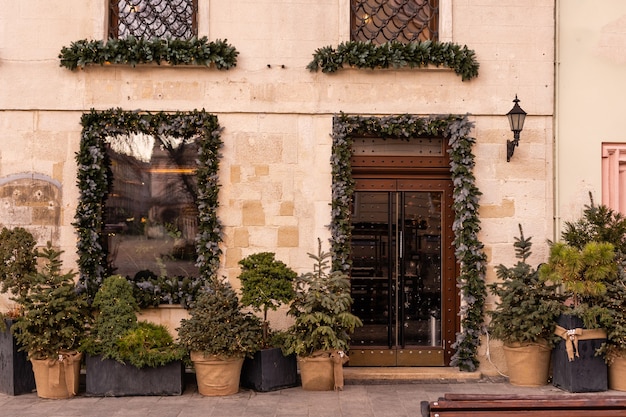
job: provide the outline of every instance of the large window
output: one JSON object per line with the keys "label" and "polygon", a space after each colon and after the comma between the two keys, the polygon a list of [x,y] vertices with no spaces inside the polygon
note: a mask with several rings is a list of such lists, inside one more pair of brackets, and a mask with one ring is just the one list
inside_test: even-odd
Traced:
{"label": "large window", "polygon": [[197,23],[196,19],[198,7],[197,0],[109,0],[109,21],[108,38],[125,38],[129,36],[148,39],[153,38],[171,38],[188,39],[197,35]]}
{"label": "large window", "polygon": [[439,40],[438,26],[439,12],[439,0],[351,0],[351,40],[358,41],[369,41],[379,44],[394,40],[402,42],[434,40]]}

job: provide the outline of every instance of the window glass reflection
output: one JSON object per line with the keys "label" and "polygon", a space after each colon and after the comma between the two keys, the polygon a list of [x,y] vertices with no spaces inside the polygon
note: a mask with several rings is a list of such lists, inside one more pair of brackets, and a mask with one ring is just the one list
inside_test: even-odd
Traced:
{"label": "window glass reflection", "polygon": [[105,204],[104,217],[104,244],[108,253],[108,262],[113,272],[132,278],[139,273],[145,275],[150,272],[156,276],[181,277],[197,276],[195,238],[198,230],[197,193],[197,183],[195,175],[198,147],[194,139],[184,139],[134,134],[107,138],[107,151],[111,163],[112,187]]}

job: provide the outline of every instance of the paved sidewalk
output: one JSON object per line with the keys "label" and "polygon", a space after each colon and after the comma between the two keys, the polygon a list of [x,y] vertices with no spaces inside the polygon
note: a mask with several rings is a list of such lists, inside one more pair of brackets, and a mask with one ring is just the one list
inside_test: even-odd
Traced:
{"label": "paved sidewalk", "polygon": [[[41,400],[34,394],[15,396],[0,395],[0,417],[132,417],[138,416],[161,417],[421,417],[421,401],[433,401],[447,393],[486,394],[573,395],[549,385],[538,388],[515,387],[505,382],[480,380],[454,383],[438,382],[399,383],[380,385],[371,384],[357,385],[346,385],[343,392],[318,392],[304,391],[300,387],[265,393],[243,390],[233,396],[219,397],[205,397],[198,394],[195,385],[189,385],[182,396],[164,397],[137,397],[97,398],[80,395],[67,400]],[[626,395],[626,392],[608,391],[589,395]]]}

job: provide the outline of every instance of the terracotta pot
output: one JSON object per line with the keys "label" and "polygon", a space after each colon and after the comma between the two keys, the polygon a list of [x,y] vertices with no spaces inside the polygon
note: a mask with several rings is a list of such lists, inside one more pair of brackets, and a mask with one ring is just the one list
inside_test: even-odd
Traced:
{"label": "terracotta pot", "polygon": [[608,369],[608,385],[609,389],[622,391],[626,391],[626,356],[618,356],[609,364]]}
{"label": "terracotta pot", "polygon": [[53,399],[65,399],[74,396],[78,393],[82,353],[76,352],[68,352],[61,355],[62,361],[56,358],[52,359],[30,359],[32,364],[37,392],[37,395],[42,398]]}
{"label": "terracotta pot", "polygon": [[551,348],[546,344],[513,344],[504,346],[504,351],[508,369],[509,381],[512,385],[532,387],[547,385],[548,381],[551,352]]}
{"label": "terracotta pot", "polygon": [[226,358],[214,355],[206,356],[200,352],[191,352],[191,359],[195,367],[198,390],[201,395],[208,396],[224,396],[238,393],[242,366],[244,358]]}
{"label": "terracotta pot", "polygon": [[303,390],[320,391],[333,391],[335,383],[334,378],[334,367],[332,359],[329,357],[298,357],[298,363],[300,370],[302,385]]}

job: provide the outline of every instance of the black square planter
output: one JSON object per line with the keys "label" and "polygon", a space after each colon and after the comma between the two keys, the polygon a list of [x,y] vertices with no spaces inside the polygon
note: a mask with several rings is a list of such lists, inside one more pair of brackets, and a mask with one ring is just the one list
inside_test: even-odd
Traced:
{"label": "black square planter", "polygon": [[240,384],[242,387],[251,389],[261,392],[266,392],[295,386],[298,384],[297,377],[297,363],[295,355],[283,356],[281,348],[270,348],[256,352],[253,358],[246,358],[242,368]]}
{"label": "black square planter", "polygon": [[[553,377],[553,384],[554,386],[573,393],[606,391],[608,388],[607,365],[602,356],[596,356],[596,351],[607,339],[595,339],[578,341],[578,348],[580,357],[576,357],[572,362],[568,360],[566,349],[566,340],[561,340],[553,350],[552,355]],[[566,329],[584,328],[581,318],[569,315],[561,315],[557,321],[560,326]]]}
{"label": "black square planter", "polygon": [[35,382],[31,362],[28,360],[27,353],[18,351],[18,346],[10,330],[11,326],[13,325],[13,321],[9,319],[5,319],[5,323],[7,328],[5,331],[0,331],[0,392],[10,395],[16,395],[33,392],[35,389]]}
{"label": "black square planter", "polygon": [[86,355],[86,394],[92,396],[161,396],[182,395],[184,388],[184,369],[182,361],[176,361],[160,367],[152,368],[138,368],[129,364],[123,364],[111,359],[102,360],[100,356],[94,356]]}

